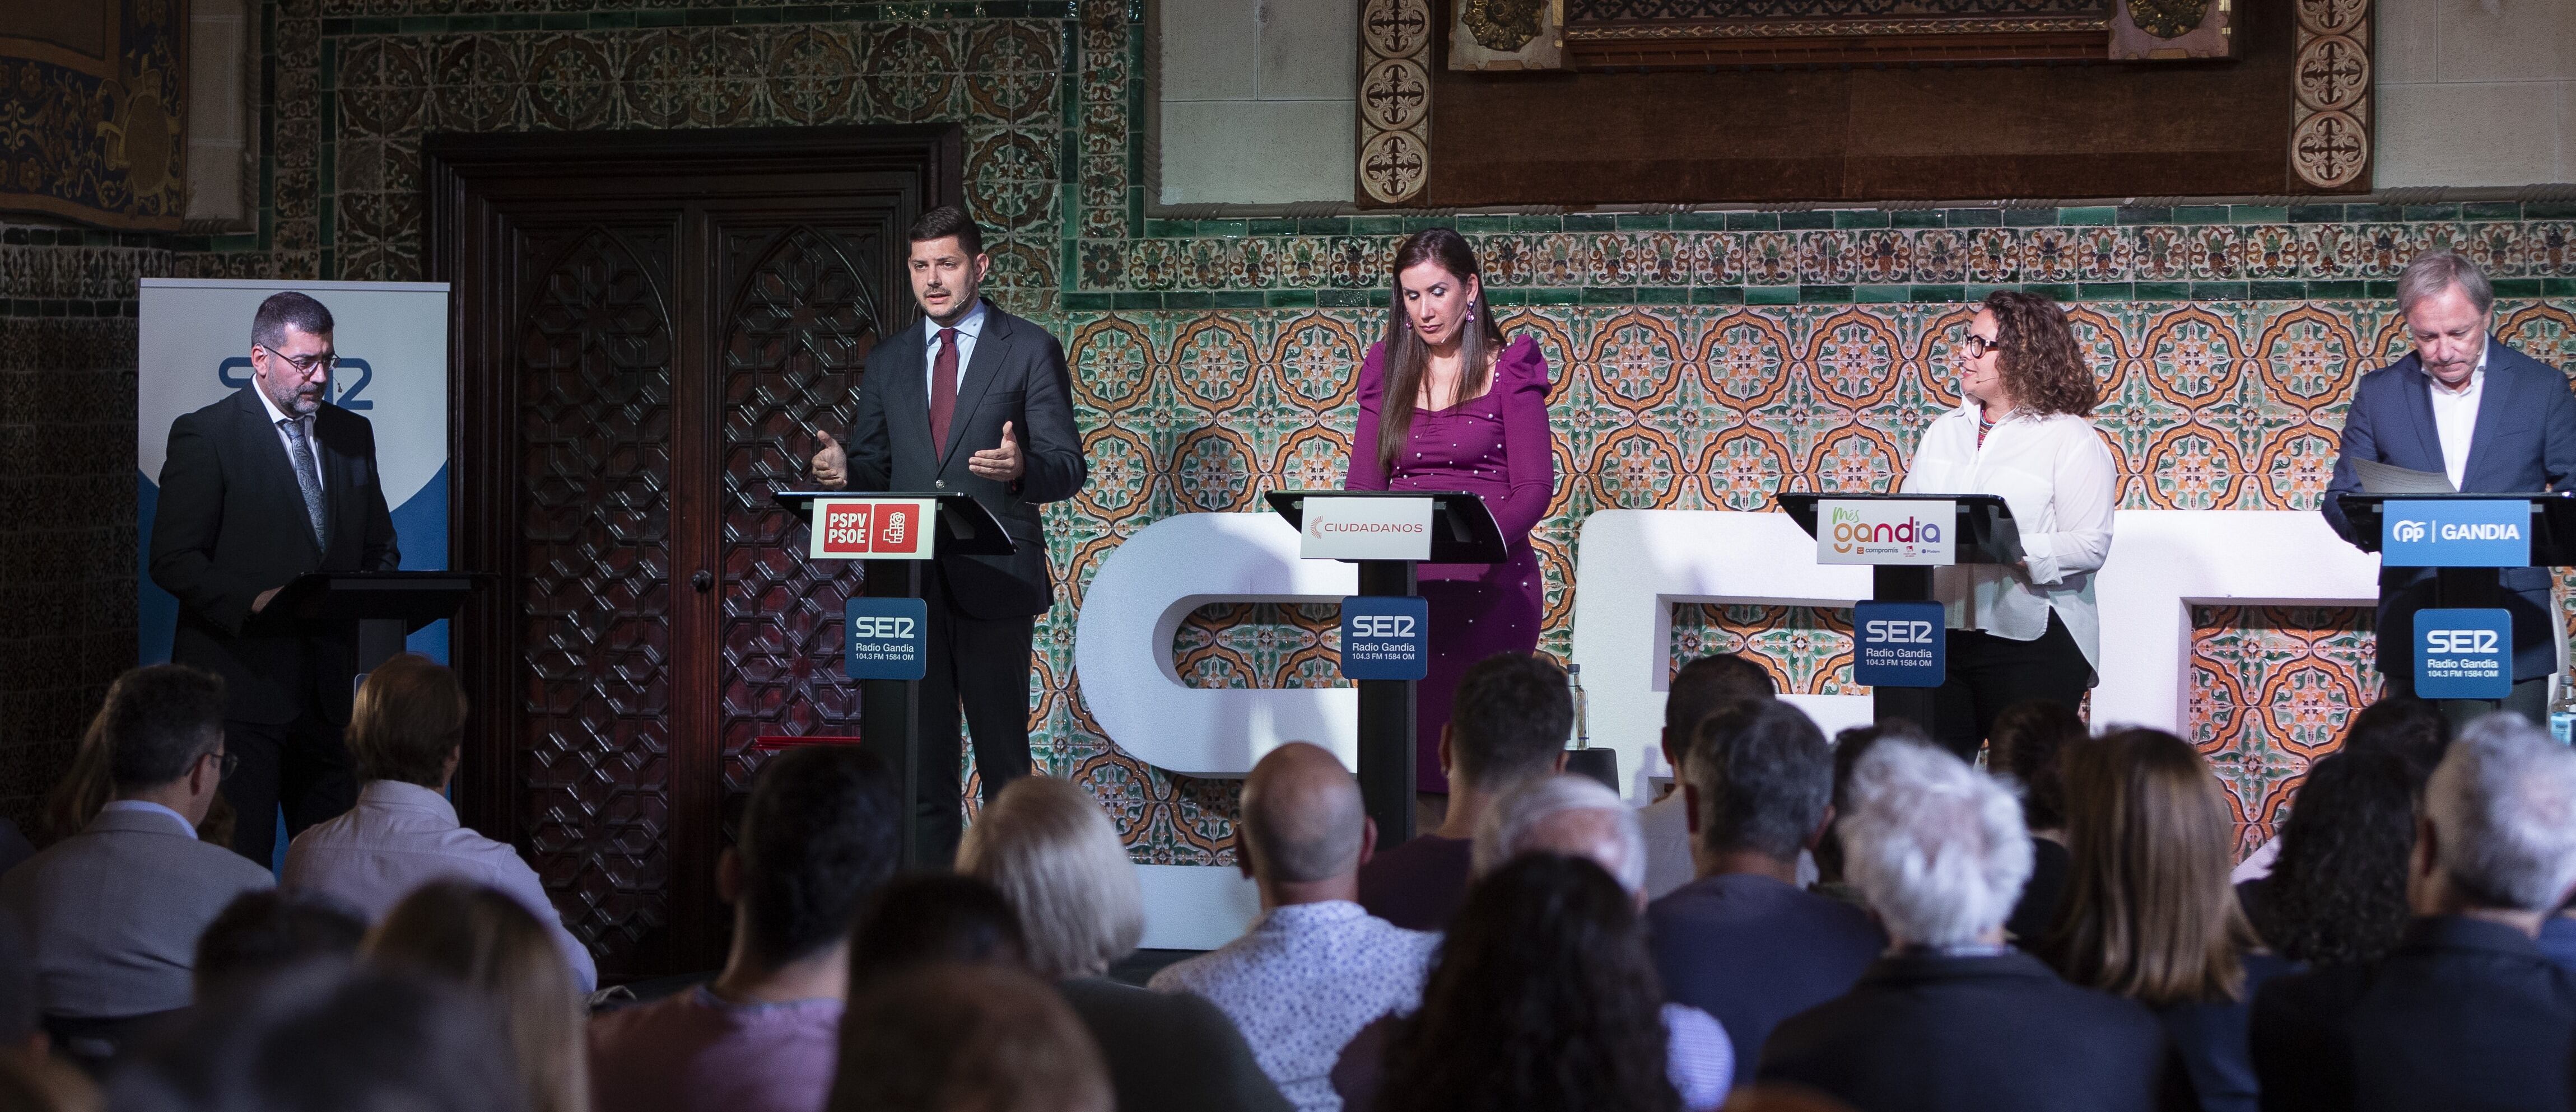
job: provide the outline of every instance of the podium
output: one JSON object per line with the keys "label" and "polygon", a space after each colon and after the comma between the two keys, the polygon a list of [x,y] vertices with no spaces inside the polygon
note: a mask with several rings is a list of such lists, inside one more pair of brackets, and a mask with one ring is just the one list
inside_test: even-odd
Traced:
{"label": "podium", "polygon": [[362,675],[404,650],[406,636],[438,620],[452,617],[471,593],[493,578],[490,574],[458,571],[307,572],[290,581],[244,624],[246,635],[289,636],[314,632],[317,627],[356,625],[356,672]]}
{"label": "podium", "polygon": [[[1959,564],[2016,564],[2023,559],[2016,522],[2002,496],[1984,494],[1834,494],[1811,492],[1782,492],[1775,499],[1808,534],[1818,537],[1820,514],[1828,503],[1862,504],[1918,502],[1951,503],[1950,559],[1929,562],[1909,557],[1861,555],[1843,562],[1871,564],[1874,601],[1934,602],[1933,575],[1935,567]],[[1936,736],[1934,691],[1938,688],[1873,686],[1874,719],[1909,719]],[[1859,631],[1855,630],[1855,657],[1857,661]]]}
{"label": "podium", "polygon": [[[1418,563],[1498,563],[1508,558],[1508,546],[1482,497],[1471,492],[1306,490],[1270,492],[1266,497],[1272,509],[1303,535],[1309,500],[1431,499],[1427,556],[1420,559],[1357,559],[1359,596],[1418,597],[1417,568]],[[1416,682],[1412,680],[1355,679],[1359,700],[1357,772],[1367,812],[1377,825],[1379,846],[1393,847],[1413,838],[1416,785]],[[1428,631],[1423,650],[1428,655]]]}
{"label": "podium", "polygon": [[[2386,568],[2428,568],[2434,572],[2434,609],[2501,607],[2506,593],[2499,573],[2511,567],[2576,567],[2576,495],[2560,493],[2485,493],[2385,494],[2346,492],[2334,495],[2352,528],[2352,542],[2364,551],[2380,553]],[[2415,536],[2390,538],[2387,508],[2390,503],[2428,503],[2434,511],[2464,504],[2522,503],[2522,513],[2506,512],[2503,519],[2522,527],[2528,550],[2521,563],[2484,558],[2481,541],[2447,542],[2428,536],[2422,522],[2396,522],[2400,527],[2414,526]],[[2460,546],[2453,555],[2427,553],[2428,546],[2445,543]],[[2504,647],[2509,681],[2512,648]],[[2391,554],[2391,547],[2399,547],[2411,555]]]}
{"label": "podium", "polygon": [[[932,558],[951,555],[1009,555],[1016,546],[991,511],[970,495],[948,491],[914,492],[856,492],[841,490],[793,490],[772,493],[773,501],[809,523],[814,502],[933,502],[937,505],[929,554],[903,559],[861,559],[864,596],[924,599],[924,568]],[[919,785],[921,704],[918,680],[860,679],[861,744],[887,762],[899,779],[904,864],[909,867],[922,865]],[[961,806],[961,800],[947,800],[947,807]]]}

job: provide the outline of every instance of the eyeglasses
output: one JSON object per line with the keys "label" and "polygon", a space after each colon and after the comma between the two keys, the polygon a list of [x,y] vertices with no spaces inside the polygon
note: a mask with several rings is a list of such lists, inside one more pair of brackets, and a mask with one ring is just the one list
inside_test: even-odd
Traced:
{"label": "eyeglasses", "polygon": [[337,361],[336,353],[319,353],[307,356],[289,356],[261,345],[255,345],[275,358],[282,360],[294,367],[299,374],[310,375],[317,367],[326,372],[336,369]]}
{"label": "eyeglasses", "polygon": [[214,753],[206,755],[216,759],[218,763],[219,778],[229,778],[236,772],[240,757],[227,751]]}
{"label": "eyeglasses", "polygon": [[1971,332],[1965,335],[1961,343],[1962,353],[1971,358],[1981,357],[1987,353],[2000,348],[2000,338],[1988,338]]}

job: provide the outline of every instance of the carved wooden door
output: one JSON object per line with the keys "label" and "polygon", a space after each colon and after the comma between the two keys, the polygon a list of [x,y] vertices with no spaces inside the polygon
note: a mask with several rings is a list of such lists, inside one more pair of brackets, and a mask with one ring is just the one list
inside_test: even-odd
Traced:
{"label": "carved wooden door", "polygon": [[467,823],[528,853],[561,913],[613,981],[718,965],[731,919],[714,897],[713,869],[765,735],[856,734],[857,689],[840,678],[842,601],[858,590],[857,565],[806,562],[804,528],[767,497],[800,481],[815,430],[845,430],[863,359],[880,335],[915,320],[901,270],[903,227],[928,206],[955,201],[958,156],[953,128],[450,137],[430,143],[433,275],[455,284],[456,566],[495,573],[501,583],[459,621],[454,660],[476,700],[457,797]]}

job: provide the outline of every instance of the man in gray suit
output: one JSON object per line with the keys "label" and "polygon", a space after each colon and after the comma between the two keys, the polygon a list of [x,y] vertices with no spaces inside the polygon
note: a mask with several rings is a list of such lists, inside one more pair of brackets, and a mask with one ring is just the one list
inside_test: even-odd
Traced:
{"label": "man in gray suit", "polygon": [[1003,312],[977,293],[991,263],[974,222],[954,206],[925,212],[909,230],[908,270],[924,323],[887,334],[866,361],[846,449],[826,431],[811,465],[817,485],[851,490],[970,494],[994,514],[1017,548],[1009,556],[939,555],[925,576],[927,673],[918,687],[920,756],[916,825],[927,864],[943,865],[953,856],[961,832],[958,733],[961,704],[986,802],[1031,767],[1027,736],[1034,618],[1053,606],[1052,580],[1037,505],[1072,497],[1087,481],[1087,464],[1072,405],[1069,370],[1059,341],[1036,324]]}
{"label": "man in gray suit", "polygon": [[225,687],[220,677],[182,665],[158,665],[132,670],[114,682],[94,727],[109,750],[114,795],[86,828],[0,876],[0,908],[25,925],[33,944],[39,1001],[48,1018],[81,1021],[124,1019],[173,1010],[191,1003],[193,952],[202,930],[239,894],[273,887],[272,875],[222,846],[198,840],[195,828],[206,816],[230,759],[224,748]]}

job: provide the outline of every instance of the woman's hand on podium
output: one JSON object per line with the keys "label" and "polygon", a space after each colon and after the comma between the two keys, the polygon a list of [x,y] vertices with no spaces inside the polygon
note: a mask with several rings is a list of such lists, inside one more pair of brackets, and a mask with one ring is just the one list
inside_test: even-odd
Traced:
{"label": "woman's hand on podium", "polygon": [[837,489],[847,486],[846,451],[829,432],[817,432],[820,447],[812,458],[810,468],[815,483],[820,487]]}

